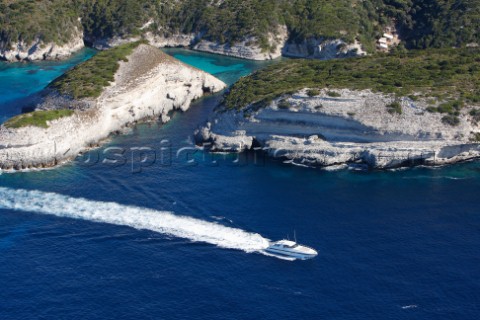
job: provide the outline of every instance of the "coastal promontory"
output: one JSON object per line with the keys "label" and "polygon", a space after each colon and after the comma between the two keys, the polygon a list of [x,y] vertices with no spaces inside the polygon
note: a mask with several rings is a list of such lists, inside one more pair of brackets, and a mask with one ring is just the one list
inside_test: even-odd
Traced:
{"label": "coastal promontory", "polygon": [[440,165],[480,158],[480,70],[479,49],[467,49],[449,49],[405,52],[394,55],[381,55],[332,61],[290,60],[271,66],[237,82],[225,97],[224,103],[215,116],[197,132],[197,141],[213,151],[239,152],[245,150],[263,150],[273,157],[298,165],[333,168],[347,166],[383,169],[420,165]]}
{"label": "coastal promontory", "polygon": [[188,110],[192,100],[199,98],[205,94],[219,91],[225,88],[225,84],[211,75],[186,65],[162,52],[158,49],[140,42],[136,42],[119,46],[113,49],[101,52],[86,62],[77,66],[50,84],[42,93],[41,101],[35,106],[33,112],[22,114],[7,121],[0,128],[0,169],[13,170],[54,166],[74,158],[81,152],[100,143],[111,134],[121,130],[127,125],[148,118],[157,118],[164,122],[169,121],[169,113],[175,109]]}

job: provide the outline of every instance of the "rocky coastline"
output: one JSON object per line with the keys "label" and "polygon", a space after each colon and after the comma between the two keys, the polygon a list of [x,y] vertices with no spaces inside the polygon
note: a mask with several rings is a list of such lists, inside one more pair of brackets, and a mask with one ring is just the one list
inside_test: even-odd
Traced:
{"label": "rocky coastline", "polygon": [[203,34],[186,34],[178,33],[163,35],[155,34],[149,31],[139,36],[134,36],[106,38],[90,38],[77,29],[73,34],[71,40],[64,44],[46,43],[39,39],[29,43],[19,42],[14,44],[8,49],[0,50],[0,59],[10,62],[25,61],[53,60],[66,58],[85,47],[85,43],[97,50],[104,50],[128,43],[144,40],[156,48],[175,47],[183,47],[198,51],[235,57],[250,60],[256,60],[260,61],[277,59],[282,56],[298,58],[319,59],[331,59],[367,55],[359,42],[349,44],[340,39],[311,38],[298,43],[289,40],[289,34],[286,26],[279,26],[275,33],[268,33],[268,49],[261,48],[257,38],[249,37],[236,43],[221,43],[201,38]]}
{"label": "rocky coastline", "polygon": [[399,99],[394,96],[366,90],[356,91],[346,89],[331,91],[323,90],[316,96],[309,96],[307,88],[286,97],[280,97],[264,108],[247,107],[240,110],[222,110],[196,132],[196,142],[215,152],[238,152],[262,149],[272,157],[281,159],[289,163],[303,166],[333,168],[351,166],[361,166],[371,169],[389,169],[422,165],[433,166],[449,164],[480,158],[480,145],[478,140],[480,126],[469,113],[470,107],[465,107],[460,116],[460,124],[453,126],[444,122],[441,114],[428,112],[429,105],[426,99],[420,98],[415,101],[407,97],[400,99],[401,113],[392,112],[387,106]]}
{"label": "rocky coastline", "polygon": [[[202,71],[186,65],[149,45],[141,44],[128,57],[128,62],[120,61],[120,68],[115,74],[115,81],[105,88],[98,98],[73,101],[50,94],[46,96],[44,101],[37,106],[37,111],[70,105],[75,109],[72,115],[48,122],[48,128],[32,126],[17,128],[0,127],[0,168],[4,170],[20,170],[49,167],[65,163],[92,146],[98,145],[112,134],[121,130],[132,123],[153,117],[165,122],[169,121],[169,113],[177,108],[185,112],[190,106],[191,102],[209,92],[217,92],[227,87],[223,82]],[[80,105],[85,108],[75,108]]]}
{"label": "rocky coastline", "polygon": [[82,32],[77,27],[71,37],[66,43],[58,44],[54,42],[50,42],[46,43],[39,39],[35,39],[32,43],[26,43],[22,41],[12,44],[9,49],[4,49],[0,50],[0,60],[4,60],[9,62],[26,61],[54,60],[67,58],[74,53],[84,48],[85,46]]}

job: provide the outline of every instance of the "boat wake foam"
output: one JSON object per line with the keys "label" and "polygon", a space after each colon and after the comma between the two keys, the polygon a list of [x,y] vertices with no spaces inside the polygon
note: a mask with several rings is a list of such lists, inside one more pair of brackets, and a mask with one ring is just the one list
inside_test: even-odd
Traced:
{"label": "boat wake foam", "polygon": [[19,190],[0,187],[0,209],[7,209],[45,214],[54,216],[85,220],[122,226],[128,226],[136,229],[147,230],[190,240],[194,242],[202,242],[212,244],[222,248],[235,249],[247,252],[260,252],[269,246],[269,240],[256,233],[252,233],[236,228],[227,227],[217,223],[204,221],[199,219],[183,216],[178,216],[170,212],[124,205],[116,203],[95,201],[79,198],[74,198],[58,194],[35,191]]}

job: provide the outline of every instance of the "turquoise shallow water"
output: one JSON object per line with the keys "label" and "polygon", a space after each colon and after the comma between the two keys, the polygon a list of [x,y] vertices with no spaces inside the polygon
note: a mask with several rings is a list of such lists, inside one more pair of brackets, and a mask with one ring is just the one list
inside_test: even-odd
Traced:
{"label": "turquoise shallow water", "polygon": [[0,62],[0,124],[8,118],[21,112],[22,107],[28,104],[28,98],[37,93],[47,86],[52,80],[66,72],[69,69],[81,62],[91,57],[96,52],[90,49],[86,49],[76,54],[66,61],[48,61],[32,63],[12,63]]}
{"label": "turquoise shallow water", "polygon": [[165,52],[184,62],[197,68],[208,72],[214,75],[223,81],[230,85],[237,81],[240,77],[245,76],[260,68],[280,61],[280,59],[275,61],[256,61],[244,60],[198,52],[188,50],[171,48],[173,49],[164,49]]}
{"label": "turquoise shallow water", "polygon": [[[198,100],[187,113],[175,113],[167,125],[149,124],[139,125],[126,135],[113,137],[108,144],[81,157],[71,164],[52,170],[0,175],[0,244],[0,319],[72,318],[159,319],[436,319],[478,319],[480,298],[480,203],[478,199],[480,184],[480,163],[475,162],[440,168],[423,168],[386,172],[325,171],[291,166],[264,157],[260,154],[212,156],[195,149],[191,141],[192,132],[206,120],[220,100],[221,94]],[[318,258],[304,262],[290,262],[231,248],[229,232],[215,226],[230,227],[270,239],[281,239],[295,230],[300,241],[319,250]],[[239,60],[195,53],[172,49],[171,54],[214,72],[227,81],[262,65]],[[164,210],[172,212],[170,232],[153,230],[169,220],[156,221],[143,210],[136,210],[124,205],[153,209],[160,216]],[[125,149],[125,162],[120,164],[105,162],[110,147]],[[156,151],[157,161],[149,154],[143,165],[133,148],[149,147]],[[195,230],[208,230],[207,234],[194,241],[186,228],[190,225]],[[16,198],[18,206],[35,210],[17,211],[7,208],[10,197]],[[234,241],[238,246],[248,244],[249,238],[243,235]],[[208,224],[176,219],[180,215],[197,219]],[[85,220],[68,218],[73,213],[79,213]],[[24,196],[18,189],[37,190]],[[81,202],[60,195],[88,199]],[[213,240],[208,237],[208,232],[216,236]],[[116,209],[110,213],[104,207]]]}

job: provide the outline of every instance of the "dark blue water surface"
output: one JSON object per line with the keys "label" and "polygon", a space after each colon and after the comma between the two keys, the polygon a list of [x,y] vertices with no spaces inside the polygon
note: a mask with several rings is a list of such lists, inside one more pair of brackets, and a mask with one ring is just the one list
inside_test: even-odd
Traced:
{"label": "dark blue water surface", "polygon": [[[0,187],[11,189],[28,189],[168,211],[260,234],[266,238],[277,240],[296,230],[298,240],[319,250],[319,256],[314,260],[289,262],[258,254],[229,249],[146,230],[20,211],[0,210],[0,319],[177,319],[478,319],[480,312],[480,163],[476,162],[435,169],[420,168],[393,172],[333,172],[289,166],[254,154],[244,155],[238,162],[233,155],[211,156],[193,148],[190,138],[194,129],[205,120],[222,97],[216,95],[197,101],[189,112],[175,114],[167,125],[147,124],[137,126],[130,134],[115,137],[105,146],[79,158],[73,163],[54,170],[0,175]],[[229,82],[257,68],[263,64],[172,49],[170,53]],[[13,82],[3,82],[6,67],[2,65],[0,78],[9,98],[1,97],[2,101],[19,98],[38,90],[38,84],[25,80],[32,75],[25,72]],[[123,148],[128,161],[124,166],[102,163],[108,147]],[[157,162],[147,161],[139,163],[142,157],[132,148],[149,147],[157,152]],[[12,109],[3,101],[0,112],[9,115]],[[54,67],[61,69],[71,65],[67,62]],[[15,89],[21,82],[25,95]],[[125,212],[117,212],[120,218],[125,219]],[[18,65],[19,70],[33,65]]]}

